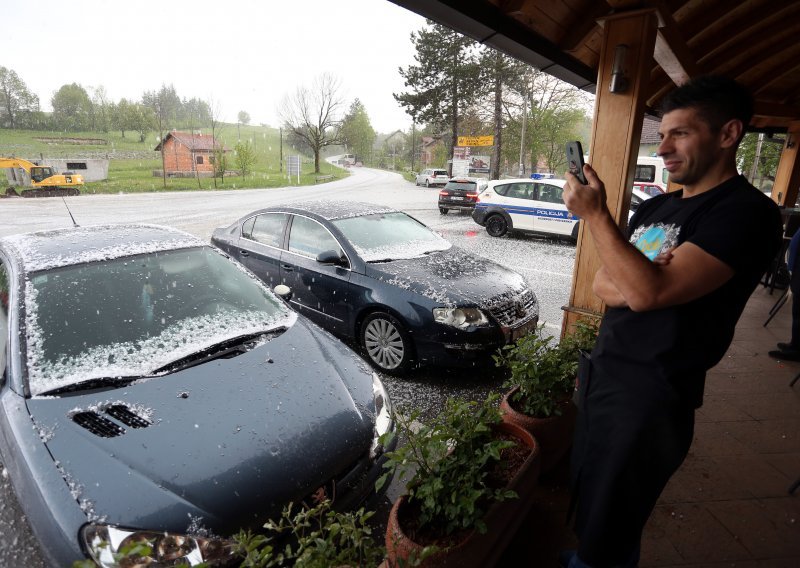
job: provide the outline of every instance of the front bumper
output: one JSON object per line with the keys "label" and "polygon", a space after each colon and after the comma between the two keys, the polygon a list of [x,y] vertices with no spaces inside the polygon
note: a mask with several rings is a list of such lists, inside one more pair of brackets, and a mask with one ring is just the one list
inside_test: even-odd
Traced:
{"label": "front bumper", "polygon": [[454,329],[423,338],[420,333],[416,335],[416,350],[419,363],[456,368],[469,368],[494,364],[492,356],[498,349],[535,329],[538,323],[538,314],[511,327],[492,326],[485,328],[476,328],[470,331]]}
{"label": "front bumper", "polygon": [[485,224],[485,220],[487,215],[487,210],[484,208],[474,208],[472,214],[472,219],[478,224],[482,226],[486,225]]}

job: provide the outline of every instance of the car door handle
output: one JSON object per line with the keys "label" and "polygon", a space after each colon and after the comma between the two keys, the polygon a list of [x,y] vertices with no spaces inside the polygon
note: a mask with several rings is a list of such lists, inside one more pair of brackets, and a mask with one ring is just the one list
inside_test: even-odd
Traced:
{"label": "car door handle", "polygon": [[248,251],[244,250],[240,250],[240,255],[244,257],[248,257],[250,254]]}
{"label": "car door handle", "polygon": [[284,270],[288,272],[293,271],[294,268],[293,265],[287,264],[282,264],[281,267]]}

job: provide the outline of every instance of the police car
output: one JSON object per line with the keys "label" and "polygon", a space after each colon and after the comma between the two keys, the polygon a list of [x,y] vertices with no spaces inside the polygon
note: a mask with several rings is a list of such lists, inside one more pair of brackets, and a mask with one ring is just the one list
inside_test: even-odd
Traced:
{"label": "police car", "polygon": [[[549,178],[541,179],[520,179],[491,180],[484,191],[479,194],[472,215],[473,220],[486,228],[488,234],[495,237],[500,237],[513,231],[561,236],[576,240],[579,228],[579,218],[568,211],[562,197],[565,180]],[[629,218],[641,202],[652,196],[633,188]]]}
{"label": "police car", "polygon": [[485,227],[489,235],[499,237],[513,231],[558,235],[577,239],[579,219],[568,211],[562,199],[563,188],[566,181],[562,179],[520,179],[491,180],[485,189],[479,196],[472,215],[474,221]]}

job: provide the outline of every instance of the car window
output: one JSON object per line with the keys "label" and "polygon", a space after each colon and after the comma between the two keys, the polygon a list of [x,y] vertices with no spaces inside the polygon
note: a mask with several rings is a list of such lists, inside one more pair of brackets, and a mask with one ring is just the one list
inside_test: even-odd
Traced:
{"label": "car window", "polygon": [[243,235],[250,239],[259,243],[279,248],[283,246],[283,239],[285,226],[288,215],[283,213],[267,213],[255,217],[248,233],[243,230]]}
{"label": "car window", "polygon": [[476,182],[464,181],[450,181],[445,185],[444,189],[471,190],[476,190],[477,186]]}
{"label": "car window", "polygon": [[331,235],[329,231],[318,222],[312,219],[306,217],[295,215],[292,222],[289,237],[289,251],[312,258],[316,258],[318,254],[325,251],[334,250],[342,254],[342,250],[335,238]]}
{"label": "car window", "polygon": [[402,212],[393,212],[358,216],[337,220],[333,222],[365,261],[370,262],[414,258],[432,252],[449,249],[452,245],[425,225]]}
{"label": "car window", "polygon": [[630,210],[632,211],[636,211],[639,206],[643,201],[640,197],[634,194],[631,195]]}
{"label": "car window", "polygon": [[444,175],[445,176],[447,175],[447,171],[445,170],[434,170],[433,173],[433,175],[438,176]]}
{"label": "car window", "polygon": [[508,186],[507,192],[504,196],[508,197],[533,200],[534,196],[534,189],[533,184],[525,183],[513,183]]}
{"label": "car window", "polygon": [[502,185],[498,185],[493,188],[494,192],[502,196],[506,196],[510,187],[510,184],[504,184]]}
{"label": "car window", "polygon": [[655,181],[655,173],[656,169],[654,165],[637,164],[635,169],[635,173],[634,178],[636,181],[647,182],[651,182]]}
{"label": "car window", "polygon": [[209,247],[197,247],[87,263],[33,273],[26,291],[26,335],[29,388],[34,395],[91,378],[115,376],[143,376],[175,360],[229,339],[256,332],[265,332],[290,325],[294,314],[251,274]]}
{"label": "car window", "polygon": [[554,185],[544,184],[536,184],[538,195],[538,200],[540,201],[552,203],[563,203],[562,195],[563,193],[563,189]]}
{"label": "car window", "polygon": [[0,376],[5,376],[6,366],[6,359],[8,334],[9,300],[10,290],[8,272],[4,264],[0,261]]}

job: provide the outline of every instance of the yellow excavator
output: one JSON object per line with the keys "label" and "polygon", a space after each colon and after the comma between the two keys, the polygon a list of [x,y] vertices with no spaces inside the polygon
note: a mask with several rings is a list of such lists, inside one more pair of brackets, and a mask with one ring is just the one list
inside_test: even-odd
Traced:
{"label": "yellow excavator", "polygon": [[[11,158],[0,157],[0,169],[24,170],[27,176],[21,176],[17,173],[16,177],[24,182],[23,188],[21,192],[22,197],[74,196],[80,194],[80,189],[84,184],[83,176],[71,172],[57,173],[51,166],[41,166],[20,158],[11,157]],[[5,196],[20,196],[12,185],[6,189]]]}

